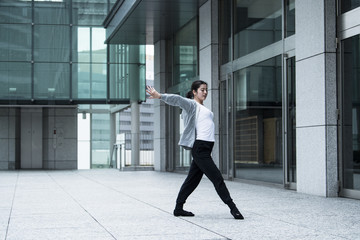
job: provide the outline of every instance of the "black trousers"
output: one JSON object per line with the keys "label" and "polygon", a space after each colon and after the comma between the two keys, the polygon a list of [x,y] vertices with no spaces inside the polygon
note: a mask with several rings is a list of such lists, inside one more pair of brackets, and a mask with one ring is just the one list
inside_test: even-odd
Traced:
{"label": "black trousers", "polygon": [[200,140],[195,140],[192,150],[192,154],[193,160],[190,167],[188,175],[181,187],[176,201],[177,205],[181,205],[185,203],[190,194],[193,192],[200,182],[202,178],[203,174],[205,174],[213,184],[217,192],[221,199],[224,203],[229,205],[233,203],[233,201],[227,188],[224,182],[224,180],[220,171],[215,164],[212,159],[211,154],[214,143]]}

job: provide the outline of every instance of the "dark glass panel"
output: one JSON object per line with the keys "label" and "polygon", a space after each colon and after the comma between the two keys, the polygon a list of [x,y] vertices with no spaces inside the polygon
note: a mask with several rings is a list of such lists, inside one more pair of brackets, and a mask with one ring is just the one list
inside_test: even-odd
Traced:
{"label": "dark glass panel", "polygon": [[360,190],[360,57],[360,35],[355,36],[343,41],[343,112],[343,139],[342,137],[343,145],[343,188]]}
{"label": "dark glass panel", "polygon": [[220,1],[220,26],[219,30],[221,55],[221,64],[224,64],[230,61],[231,55],[231,51],[232,47],[231,40],[231,1],[227,0],[224,0]]}
{"label": "dark glass panel", "polygon": [[282,36],[282,0],[260,0],[256,1],[240,0],[235,0],[234,19],[234,59],[238,58],[281,40]]}
{"label": "dark glass panel", "polygon": [[285,25],[286,31],[286,37],[288,37],[295,34],[295,0],[286,0],[286,10],[285,8],[286,14],[286,21]]}
{"label": "dark glass panel", "polygon": [[173,74],[173,85],[186,81],[193,80],[198,74],[198,48],[197,44],[198,40],[197,22],[197,18],[192,20],[180,30],[176,33],[174,41]]}
{"label": "dark glass panel", "polygon": [[263,181],[275,183],[283,183],[282,139],[282,83],[281,85],[282,74],[281,57],[278,56],[244,69],[238,71],[234,73],[235,89],[235,105],[236,109],[235,114],[234,160],[235,168],[235,177],[238,178]]}
{"label": "dark glass panel", "polygon": [[354,9],[358,7],[360,7],[360,0],[343,0],[339,1],[341,2],[341,13],[344,13]]}

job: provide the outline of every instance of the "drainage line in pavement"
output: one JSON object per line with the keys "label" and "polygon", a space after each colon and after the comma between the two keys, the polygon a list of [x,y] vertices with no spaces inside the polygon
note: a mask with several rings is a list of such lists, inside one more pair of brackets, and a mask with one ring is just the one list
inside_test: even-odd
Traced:
{"label": "drainage line in pavement", "polygon": [[[125,193],[111,187],[107,186],[104,184],[88,177],[83,175],[79,174],[80,176],[96,183],[107,188],[124,195],[132,199],[142,203],[151,207],[159,210],[165,213],[172,215],[172,213],[170,213],[160,208],[137,198]],[[180,219],[187,222],[199,227],[203,229],[213,233],[219,236],[220,236],[226,240],[231,240],[231,239],[221,234],[207,228],[193,222],[183,218],[179,217],[179,219]]]}
{"label": "drainage line in pavement", "polygon": [[70,198],[80,206],[87,214],[105,230],[108,234],[112,236],[113,239],[117,240],[117,238],[108,230],[88,211],[78,202],[75,198],[60,185],[47,171],[48,176],[65,192],[69,197],[70,195]]}
{"label": "drainage line in pavement", "polygon": [[19,171],[17,171],[17,176],[14,190],[12,202],[10,211],[9,215],[8,222],[5,235],[5,240],[7,239],[8,232],[11,218],[13,206],[14,204],[16,192],[18,183],[19,175]]}

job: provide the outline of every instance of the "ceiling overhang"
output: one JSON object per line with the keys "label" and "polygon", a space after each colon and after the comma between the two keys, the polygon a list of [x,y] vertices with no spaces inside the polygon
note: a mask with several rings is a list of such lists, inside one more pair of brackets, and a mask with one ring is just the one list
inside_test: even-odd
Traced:
{"label": "ceiling overhang", "polygon": [[162,39],[168,39],[172,34],[176,32],[189,21],[198,15],[198,8],[207,0],[118,0],[108,15],[103,24],[106,29],[106,44],[130,44],[143,45],[147,44],[151,45]]}

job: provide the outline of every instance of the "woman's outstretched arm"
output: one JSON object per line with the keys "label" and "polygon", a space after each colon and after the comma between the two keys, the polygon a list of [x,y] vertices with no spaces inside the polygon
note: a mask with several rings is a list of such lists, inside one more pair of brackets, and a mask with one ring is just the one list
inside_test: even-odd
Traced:
{"label": "woman's outstretched arm", "polygon": [[161,94],[156,91],[153,87],[149,86],[147,86],[146,92],[150,95],[150,99],[160,99],[166,103],[173,106],[178,106],[188,112],[196,106],[195,102],[192,100],[188,99],[176,94]]}
{"label": "woman's outstretched arm", "polygon": [[159,99],[161,98],[161,94],[157,92],[154,88],[155,87],[149,86],[147,86],[146,92],[150,95],[150,99]]}

